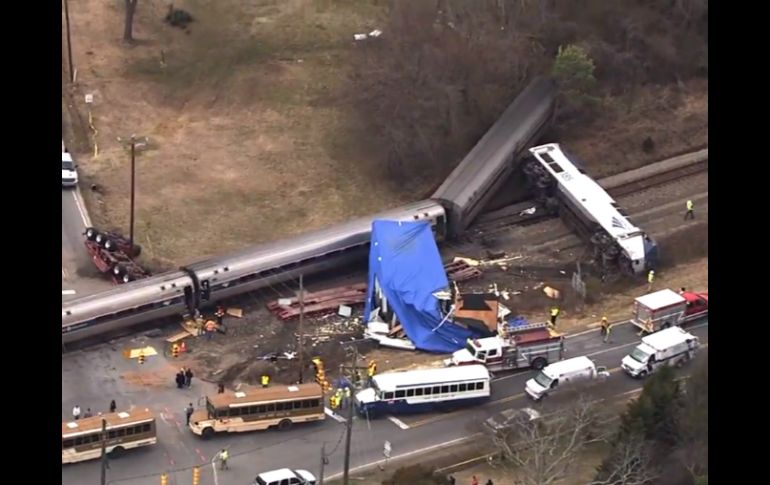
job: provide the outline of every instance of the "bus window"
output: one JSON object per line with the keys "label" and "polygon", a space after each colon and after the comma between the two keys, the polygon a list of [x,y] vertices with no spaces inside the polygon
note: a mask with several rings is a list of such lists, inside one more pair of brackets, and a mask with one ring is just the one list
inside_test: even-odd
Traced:
{"label": "bus window", "polygon": [[409,397],[413,397],[414,395],[414,389],[408,389],[406,392],[406,396]]}
{"label": "bus window", "polygon": [[405,396],[405,391],[403,390],[397,390],[395,393],[395,397],[398,398],[404,398]]}
{"label": "bus window", "polygon": [[458,391],[458,386],[455,384],[450,386],[450,392],[455,393]]}
{"label": "bus window", "polygon": [[467,389],[467,385],[465,384],[459,384],[459,391],[461,392],[465,392]]}
{"label": "bus window", "polygon": [[448,393],[449,391],[449,386],[445,385],[446,386],[441,386],[441,393]]}
{"label": "bus window", "polygon": [[415,389],[415,396],[422,396],[423,394],[423,388],[419,388]]}

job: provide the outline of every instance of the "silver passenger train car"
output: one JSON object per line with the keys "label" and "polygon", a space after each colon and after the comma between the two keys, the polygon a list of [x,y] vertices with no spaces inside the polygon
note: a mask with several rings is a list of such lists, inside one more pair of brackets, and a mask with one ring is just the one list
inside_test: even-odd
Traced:
{"label": "silver passenger train car", "polygon": [[517,167],[519,158],[537,139],[548,127],[553,118],[557,91],[553,80],[545,78],[537,78],[517,97],[432,196],[446,207],[449,214],[449,229],[451,237],[456,237],[470,225],[489,200]]}
{"label": "silver passenger train car", "polygon": [[433,201],[425,200],[332,227],[321,229],[283,240],[260,245],[229,255],[210,259],[173,271],[119,286],[108,291],[62,303],[62,342],[66,343],[136,324],[197,309],[225,298],[296,278],[301,273],[310,274],[365,258],[370,238],[372,221],[376,219],[407,221],[429,221],[439,242],[446,236],[446,215],[443,206]]}

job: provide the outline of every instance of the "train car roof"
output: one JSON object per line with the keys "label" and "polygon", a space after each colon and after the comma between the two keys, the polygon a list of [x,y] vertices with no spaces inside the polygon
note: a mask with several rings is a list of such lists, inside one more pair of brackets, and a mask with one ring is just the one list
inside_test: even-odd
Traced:
{"label": "train car roof", "polygon": [[[511,103],[498,119],[481,138],[434,193],[432,197],[461,204],[465,203],[479,188],[469,182],[480,177],[492,177],[501,165],[508,162],[512,152],[517,148],[515,144],[520,137],[516,136],[519,130],[525,130],[530,127],[521,117],[522,112],[531,116],[533,105],[546,102],[546,111],[555,98],[556,88],[553,79],[540,77],[533,80]],[[519,147],[520,151],[528,147]]]}
{"label": "train car roof", "polygon": [[376,219],[402,220],[428,220],[434,218],[437,208],[443,216],[443,207],[435,201],[424,200],[386,211],[370,216],[358,218],[341,224],[308,232],[286,239],[250,247],[231,254],[205,260],[185,266],[190,270],[205,273],[197,275],[201,278],[207,278],[219,271],[219,276],[224,280],[228,280],[228,273],[237,275],[246,270],[251,271],[255,265],[266,264],[268,259],[273,266],[294,262],[305,254],[318,256],[319,251],[327,249],[331,252],[369,243],[372,223]]}

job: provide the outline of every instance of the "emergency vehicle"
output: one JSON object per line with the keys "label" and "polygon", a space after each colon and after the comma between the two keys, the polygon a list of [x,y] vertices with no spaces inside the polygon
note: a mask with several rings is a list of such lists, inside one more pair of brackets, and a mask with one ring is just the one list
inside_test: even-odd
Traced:
{"label": "emergency vehicle", "polygon": [[632,324],[649,333],[652,333],[672,326],[676,326],[708,316],[708,292],[701,293],[693,292],[684,292],[678,293],[670,289],[665,289],[638,297],[634,300]]}
{"label": "emergency vehicle", "polygon": [[483,364],[491,371],[507,370],[531,367],[537,370],[541,370],[551,362],[559,361],[563,357],[564,349],[564,342],[563,335],[555,332],[545,323],[537,323],[517,327],[501,326],[497,336],[478,339],[469,339],[465,348],[454,352],[450,359],[445,360],[445,366],[476,364]]}

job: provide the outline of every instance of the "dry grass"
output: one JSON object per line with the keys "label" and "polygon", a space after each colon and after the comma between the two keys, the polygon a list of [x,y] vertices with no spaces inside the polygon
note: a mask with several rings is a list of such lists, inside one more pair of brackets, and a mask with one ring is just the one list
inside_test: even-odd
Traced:
{"label": "dry grass", "polygon": [[[356,151],[338,149],[358,142],[340,135],[340,112],[328,102],[343,71],[338,67],[353,33],[372,26],[364,20],[375,17],[365,3],[351,1],[330,3],[321,1],[201,2],[190,0],[174,6],[190,11],[195,18],[188,33],[162,24],[167,2],[141,1],[135,30],[137,45],[129,48],[120,42],[122,15],[120,4],[80,0],[71,7],[79,85],[72,101],[83,112],[82,94],[92,92],[100,155],[95,160],[79,152],[84,179],[102,186],[104,194],[86,194],[92,215],[97,224],[127,228],[129,171],[127,150],[116,140],[134,133],[151,138],[149,149],[140,153],[137,164],[137,235],[150,257],[171,264],[270,240],[405,202],[412,197],[375,183],[376,166]],[[161,49],[166,67],[161,67]]]}
{"label": "dry grass", "polygon": [[[122,44],[123,3],[94,0],[72,0],[70,10],[78,84],[68,95],[64,127],[80,163],[84,185],[99,184],[101,193],[84,192],[93,220],[99,225],[126,230],[128,225],[129,155],[118,139],[135,134],[150,137],[149,149],[140,152],[137,165],[137,240],[144,246],[145,262],[158,269],[297,233],[404,203],[422,196],[383,182],[383,152],[372,147],[362,127],[351,127],[350,115],[339,101],[353,43],[352,35],[382,26],[383,7],[364,0],[260,0],[251,2],[186,0],[173,4],[190,12],[195,19],[187,32],[164,24],[167,1],[145,0],[139,3],[134,32],[138,43],[130,47]],[[566,132],[562,141],[575,146],[578,153],[611,171],[652,160],[664,153],[707,140],[707,86],[688,86],[688,96],[673,96],[664,107],[658,101],[660,88],[651,88],[629,112],[611,103],[593,125]],[[92,158],[93,140],[87,140],[87,111],[82,96],[92,93],[99,157]],[[657,141],[657,154],[643,155],[639,147],[648,133]]]}

